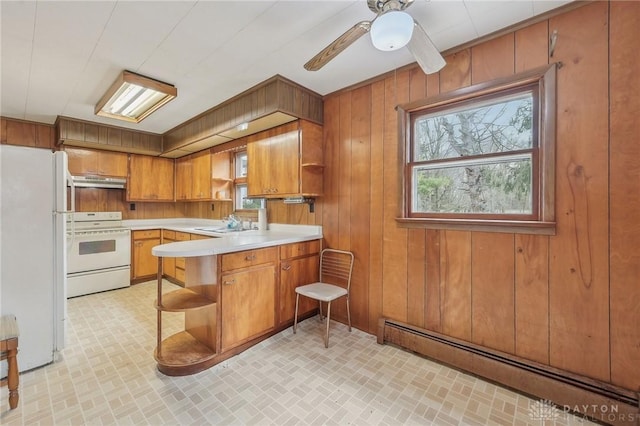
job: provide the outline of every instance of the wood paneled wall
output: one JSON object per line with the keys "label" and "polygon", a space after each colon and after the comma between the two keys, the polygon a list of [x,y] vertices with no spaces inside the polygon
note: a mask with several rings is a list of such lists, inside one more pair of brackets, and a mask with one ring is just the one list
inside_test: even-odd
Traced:
{"label": "wood paneled wall", "polygon": [[[639,2],[595,2],[448,56],[447,65],[439,74],[426,76],[417,68],[405,68],[370,83],[329,95],[325,100],[325,196],[322,201],[322,223],[327,246],[354,251],[356,258],[352,291],[352,320],[356,327],[374,334],[380,315],[637,391],[640,387],[640,175],[638,57],[633,40],[640,39]],[[541,66],[551,62],[561,62],[557,78],[556,236],[398,228],[396,221],[400,188],[396,105]],[[558,39],[553,57],[548,57],[549,35],[557,29]],[[338,318],[345,313],[336,308]]]}
{"label": "wood paneled wall", "polygon": [[[231,202],[221,201],[193,202],[128,202],[125,198],[125,190],[113,189],[83,188],[76,188],[76,210],[81,212],[88,211],[121,211],[124,219],[149,219],[172,218],[191,218],[222,219],[234,211]],[[285,223],[294,223],[299,217],[289,217],[290,221]],[[133,203],[135,210],[130,209]]]}
{"label": "wood paneled wall", "polygon": [[[426,76],[417,67],[405,68],[367,83],[329,95],[324,100],[325,196],[317,199],[312,213],[307,205],[286,205],[275,200],[267,203],[269,223],[323,224],[326,246],[354,251],[356,259],[352,287],[352,318],[354,326],[375,335],[379,317],[384,316],[636,391],[640,388],[640,161],[640,57],[637,53],[637,42],[640,38],[640,2],[595,2],[450,55],[445,68],[438,74]],[[399,210],[400,173],[396,105],[527,70],[552,62],[560,62],[557,78],[556,236],[398,228],[395,218]],[[182,217],[222,218],[232,212],[230,203],[207,202],[185,203],[137,203],[132,211],[121,190],[79,189],[78,210],[121,211],[126,219]],[[16,142],[2,119],[2,142],[38,146],[30,134]],[[556,30],[558,37],[553,57],[548,56],[549,35]],[[337,303],[334,317],[347,321],[344,307]]]}

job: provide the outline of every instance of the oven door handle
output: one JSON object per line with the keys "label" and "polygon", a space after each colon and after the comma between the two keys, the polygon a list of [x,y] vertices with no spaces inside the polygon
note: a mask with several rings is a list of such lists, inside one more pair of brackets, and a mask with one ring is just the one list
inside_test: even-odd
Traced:
{"label": "oven door handle", "polygon": [[85,230],[77,229],[71,234],[77,237],[88,236],[95,236],[99,239],[110,239],[113,237],[111,236],[129,235],[131,230],[127,229],[116,230],[112,230],[104,231],[99,229],[95,229]]}

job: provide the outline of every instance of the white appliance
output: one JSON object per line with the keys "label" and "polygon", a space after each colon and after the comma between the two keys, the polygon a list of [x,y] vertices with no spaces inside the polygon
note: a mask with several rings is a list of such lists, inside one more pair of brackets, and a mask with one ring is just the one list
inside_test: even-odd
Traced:
{"label": "white appliance", "polygon": [[67,297],[75,297],[103,291],[126,287],[130,286],[130,264],[131,254],[130,229],[122,226],[122,212],[76,212],[69,219],[73,226],[68,226],[67,238],[68,242],[68,267],[67,276],[68,280]]}
{"label": "white appliance", "polygon": [[[67,203],[67,183],[73,185],[67,169],[67,154],[61,151],[54,153],[48,150],[5,145],[0,145],[0,236],[0,310],[2,314],[15,314],[20,332],[19,343],[19,368],[21,372],[53,362],[57,352],[64,348],[65,340],[66,296],[66,216],[74,207],[73,194],[69,207]],[[72,186],[71,195],[75,192]]]}

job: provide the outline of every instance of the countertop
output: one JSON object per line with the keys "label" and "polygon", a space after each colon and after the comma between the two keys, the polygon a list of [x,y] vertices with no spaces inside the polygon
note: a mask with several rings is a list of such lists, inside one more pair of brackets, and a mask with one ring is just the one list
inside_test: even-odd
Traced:
{"label": "countertop", "polygon": [[133,230],[156,229],[164,229],[197,234],[213,237],[209,239],[176,242],[155,246],[152,250],[152,254],[159,257],[193,257],[214,255],[300,242],[322,239],[322,226],[309,225],[269,224],[267,231],[251,230],[223,233],[206,231],[197,228],[215,228],[225,226],[222,221],[198,219],[153,219],[151,220],[129,220],[123,221],[123,225]]}

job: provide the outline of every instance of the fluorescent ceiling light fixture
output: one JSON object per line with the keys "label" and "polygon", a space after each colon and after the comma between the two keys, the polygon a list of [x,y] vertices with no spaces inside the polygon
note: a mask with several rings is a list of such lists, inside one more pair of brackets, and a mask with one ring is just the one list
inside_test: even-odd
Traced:
{"label": "fluorescent ceiling light fixture", "polygon": [[141,121],[159,108],[173,99],[177,96],[177,89],[172,85],[125,70],[120,74],[116,80],[95,106],[95,114],[101,116],[137,123]]}
{"label": "fluorescent ceiling light fixture", "polygon": [[374,20],[371,26],[370,33],[372,42],[375,48],[382,51],[391,51],[399,49],[405,46],[411,39],[413,33],[414,21],[412,17],[406,12],[395,10],[391,10],[381,15]]}
{"label": "fluorescent ceiling light fixture", "polygon": [[249,125],[250,124],[246,122],[242,122],[244,123],[241,123],[236,126],[236,130],[239,131],[244,131],[248,129]]}

